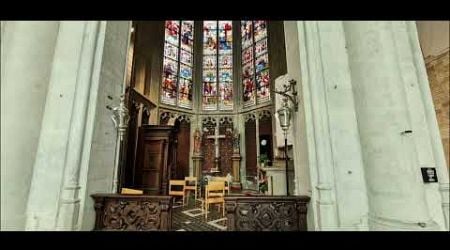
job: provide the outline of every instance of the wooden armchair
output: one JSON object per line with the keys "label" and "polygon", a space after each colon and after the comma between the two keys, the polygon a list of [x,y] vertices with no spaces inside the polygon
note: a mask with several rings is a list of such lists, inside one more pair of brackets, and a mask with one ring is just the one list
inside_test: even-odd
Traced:
{"label": "wooden armchair", "polygon": [[[185,180],[169,180],[169,196],[180,196],[182,197],[182,201],[183,207],[185,204]],[[173,187],[182,187],[180,191],[179,189],[177,190],[173,189]]]}
{"label": "wooden armchair", "polygon": [[[205,213],[205,218],[207,221],[207,217],[209,209],[209,205],[212,204],[219,204],[220,207],[221,205],[223,216],[225,216],[225,206],[224,208],[225,202],[224,198],[225,196],[225,182],[221,181],[210,181],[206,187],[205,197],[204,198],[202,206]],[[219,210],[220,212],[220,208],[219,206]]]}
{"label": "wooden armchair", "polygon": [[[189,195],[191,191],[194,191],[195,195],[195,201],[197,201],[198,194],[197,196],[198,188],[198,182],[196,177],[185,177],[185,190],[188,194],[186,195],[187,203],[188,205],[189,203]],[[193,182],[193,186],[192,184]]]}
{"label": "wooden armchair", "polygon": [[227,178],[228,177],[215,177],[214,176],[213,181],[223,181],[225,186],[225,190],[227,191],[227,194],[230,194],[230,183]]}

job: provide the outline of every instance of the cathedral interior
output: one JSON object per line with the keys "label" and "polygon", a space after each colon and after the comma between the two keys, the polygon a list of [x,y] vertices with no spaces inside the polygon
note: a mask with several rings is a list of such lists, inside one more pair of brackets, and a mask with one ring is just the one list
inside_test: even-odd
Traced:
{"label": "cathedral interior", "polygon": [[330,231],[449,230],[449,21],[304,21],[286,20],[165,20],[161,21],[1,21],[1,230],[143,231]]}

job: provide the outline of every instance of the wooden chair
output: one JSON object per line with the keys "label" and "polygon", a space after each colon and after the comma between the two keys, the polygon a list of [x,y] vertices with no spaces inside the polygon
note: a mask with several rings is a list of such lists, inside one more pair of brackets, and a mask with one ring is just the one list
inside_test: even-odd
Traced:
{"label": "wooden chair", "polygon": [[[195,195],[195,201],[197,201],[198,195],[197,197],[198,187],[198,182],[196,177],[185,177],[185,190],[188,194],[187,196],[186,194],[187,204],[189,204],[189,195],[192,190],[194,191]],[[194,183],[193,185],[189,184],[193,182]]]}
{"label": "wooden chair", "polygon": [[[181,196],[183,200],[182,201],[183,207],[185,204],[185,180],[169,180],[169,196]],[[182,187],[182,189],[180,190],[174,190],[173,187]]]}
{"label": "wooden chair", "polygon": [[143,194],[143,190],[132,189],[128,188],[122,188],[121,190],[121,194],[137,194],[140,195],[138,194],[142,195]]}
{"label": "wooden chair", "polygon": [[[202,207],[205,213],[205,218],[207,221],[207,217],[209,209],[209,205],[212,204],[217,204],[221,205],[223,212],[223,216],[225,216],[225,199],[224,201],[225,193],[225,182],[221,181],[210,181],[206,187],[206,190],[204,199],[202,203]],[[220,208],[219,206],[219,210],[220,212]]]}
{"label": "wooden chair", "polygon": [[227,192],[227,194],[230,194],[230,183],[227,178],[228,177],[215,177],[214,176],[213,181],[223,181],[225,185],[225,189]]}

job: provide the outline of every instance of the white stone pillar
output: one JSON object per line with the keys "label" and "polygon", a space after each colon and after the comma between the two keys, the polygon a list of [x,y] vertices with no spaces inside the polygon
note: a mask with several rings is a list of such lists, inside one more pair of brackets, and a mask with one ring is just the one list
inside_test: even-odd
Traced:
{"label": "white stone pillar", "polygon": [[[314,213],[314,222],[316,230],[368,230],[367,222],[368,204],[364,171],[356,119],[349,67],[345,46],[345,37],[342,22],[298,22],[299,48],[302,79],[297,83],[300,87],[300,109],[304,109],[304,122],[300,111],[295,117],[297,124],[295,124],[296,133],[302,130],[306,131],[306,142],[308,149],[308,159],[312,190],[311,209]],[[296,136],[302,138],[301,134]]]}
{"label": "white stone pillar", "polygon": [[[406,22],[348,22],[344,24],[350,63],[353,87],[367,183],[370,209],[370,229],[375,230],[439,230],[445,227],[438,184],[423,184],[420,167],[435,167],[439,169],[433,151],[433,141],[430,135],[429,122],[437,123],[435,116],[427,115],[425,110],[429,110],[433,105],[429,102],[423,102],[424,97],[431,98],[429,91],[424,94],[422,85],[428,84],[417,79],[423,78],[424,70],[418,70],[415,57],[418,52],[417,37],[412,39],[411,26]],[[448,183],[448,177],[438,176]],[[411,133],[404,133],[410,129]]]}
{"label": "white stone pillar", "polygon": [[1,141],[1,230],[25,230],[25,214],[35,158],[38,145],[41,126],[54,52],[59,22],[55,21],[50,22],[2,21],[1,28]]}
{"label": "white stone pillar", "polygon": [[[89,98],[92,73],[92,69],[96,40],[97,26],[96,22],[61,22],[57,39],[45,109],[40,137],[27,209],[27,219],[26,230],[53,230],[59,227],[67,229],[64,225],[72,225],[77,218],[67,214],[75,214],[79,207],[78,190],[78,179],[86,118],[86,111]],[[61,210],[59,210],[61,201]]]}
{"label": "white stone pillar", "polygon": [[[71,230],[77,223],[80,206],[79,188],[80,190],[79,176],[83,150],[86,124],[91,86],[98,32],[100,27],[99,22],[87,22],[70,25],[63,22],[61,26],[59,37],[61,42],[65,39],[76,38],[71,34],[73,29],[79,28],[79,33],[77,35],[82,37],[81,44],[81,48],[78,55],[79,65],[76,66],[78,70],[75,85],[75,94],[73,104],[70,126],[64,170],[64,179],[59,200],[60,204],[57,220],[57,229],[67,230]],[[59,49],[68,49],[63,46]],[[61,56],[57,53],[56,56]]]}

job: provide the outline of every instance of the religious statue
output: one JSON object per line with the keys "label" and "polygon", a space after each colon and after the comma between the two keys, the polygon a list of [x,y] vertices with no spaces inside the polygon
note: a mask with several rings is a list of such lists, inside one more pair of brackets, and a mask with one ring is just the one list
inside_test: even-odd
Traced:
{"label": "religious statue", "polygon": [[200,153],[201,141],[201,137],[199,129],[197,128],[194,133],[194,153]]}
{"label": "religious statue", "polygon": [[233,136],[233,153],[239,153],[240,149],[239,151],[240,136],[239,133],[237,129],[234,129]]}

